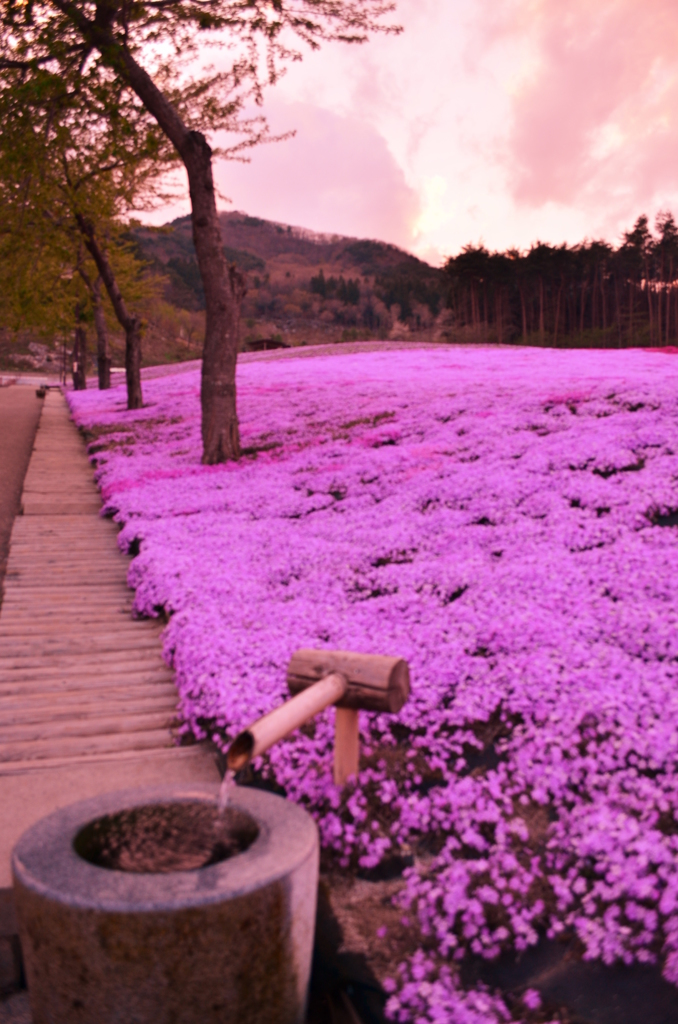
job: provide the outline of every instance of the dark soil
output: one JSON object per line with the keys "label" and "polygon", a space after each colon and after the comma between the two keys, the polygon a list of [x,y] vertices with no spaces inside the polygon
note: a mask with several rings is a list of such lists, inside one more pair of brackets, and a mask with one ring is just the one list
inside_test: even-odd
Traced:
{"label": "dark soil", "polygon": [[0,603],[2,599],[2,587],[9,550],[9,542],[14,519],[19,510],[24,478],[28,467],[42,407],[42,400],[36,397],[36,386],[13,385],[0,388]]}
{"label": "dark soil", "polygon": [[678,989],[662,978],[660,966],[636,964],[629,966],[619,963],[608,966],[599,961],[584,961],[581,957],[581,950],[575,941],[550,941],[544,938],[535,946],[518,955],[506,954],[493,961],[476,960],[465,964],[462,970],[462,979],[465,985],[472,986],[482,981],[492,989],[501,991],[510,1008],[526,989],[537,989],[542,997],[544,1019],[559,1019],[568,1024],[676,1024],[678,1020]]}
{"label": "dark soil", "polygon": [[201,802],[148,805],[127,810],[95,820],[80,831],[74,841],[75,851],[85,860],[102,868],[135,873],[163,873],[197,870],[223,861],[246,850],[256,838],[259,830],[253,819],[242,811],[228,806],[222,813],[212,804]]}

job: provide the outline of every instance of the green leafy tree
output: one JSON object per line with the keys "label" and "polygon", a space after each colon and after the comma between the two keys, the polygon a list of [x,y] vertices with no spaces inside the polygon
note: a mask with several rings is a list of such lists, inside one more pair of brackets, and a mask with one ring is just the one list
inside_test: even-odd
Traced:
{"label": "green leafy tree", "polygon": [[[371,30],[395,31],[381,21],[394,5],[380,0],[26,0],[0,0],[2,31],[0,35],[0,71],[18,70],[31,87],[45,68],[100,98],[110,118],[118,117],[112,96],[124,101],[124,109],[145,108],[177,151],[186,171],[191,202],[194,243],[205,295],[206,322],[201,385],[203,461],[210,464],[239,456],[239,436],[236,406],[235,379],[240,307],[245,290],[243,277],[224,258],[212,171],[212,150],[204,133],[222,129],[244,131],[241,148],[261,140],[266,129],[258,122],[243,122],[240,115],[247,97],[261,101],[262,86],[275,82],[286,64],[301,57],[300,44],[317,48],[322,41],[364,42]],[[209,70],[192,75],[185,61],[196,62],[199,50],[211,41],[230,51],[230,65],[225,71]]]}
{"label": "green leafy tree", "polygon": [[[159,195],[158,179],[174,154],[155,122],[144,109],[125,104],[125,96],[112,87],[102,92],[91,92],[91,82],[72,81],[40,66],[28,80],[20,68],[4,68],[0,89],[0,187],[12,227],[8,249],[41,247],[44,252],[55,246],[63,254],[70,251],[72,265],[85,285],[97,329],[100,385],[105,386],[111,381],[101,291],[102,282],[126,338],[128,408],[139,408],[142,403],[140,372],[142,323],[130,310],[123,297],[115,267],[120,261],[129,270],[130,261],[120,246],[120,220],[134,207],[147,204]],[[76,349],[83,349],[85,335],[83,303],[78,299],[76,306]],[[27,268],[29,280],[36,278],[32,262]],[[84,384],[84,373],[78,370],[77,385]],[[83,248],[95,267],[88,267]]]}

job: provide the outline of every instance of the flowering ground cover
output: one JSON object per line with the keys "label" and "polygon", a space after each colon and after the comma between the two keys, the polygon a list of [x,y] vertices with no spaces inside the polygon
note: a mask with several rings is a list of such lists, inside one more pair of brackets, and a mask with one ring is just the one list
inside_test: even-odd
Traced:
{"label": "flowering ground cover", "polygon": [[332,711],[270,751],[262,769],[314,813],[326,855],[347,870],[369,872],[385,861],[408,864],[399,900],[420,944],[390,983],[389,1013],[395,1020],[468,1024],[561,1019],[532,988],[512,1002],[481,988],[463,989],[458,970],[469,959],[525,949],[542,936],[575,936],[586,959],[660,964],[666,979],[678,983],[678,360],[660,353],[442,348],[244,362],[237,371],[244,457],[237,465],[200,466],[199,374],[184,372],[145,382],[145,409],[128,414],[122,389],[68,395],[77,422],[98,437],[91,449],[106,508],[123,525],[119,543],[136,555],[129,569],[138,613],[169,616],[164,638],[166,659],[175,667],[185,730],[222,742],[285,698],[285,666],[294,648],[309,646],[401,655],[410,662],[414,693],[398,716],[362,716],[363,757],[358,785],[340,795],[331,781]]}

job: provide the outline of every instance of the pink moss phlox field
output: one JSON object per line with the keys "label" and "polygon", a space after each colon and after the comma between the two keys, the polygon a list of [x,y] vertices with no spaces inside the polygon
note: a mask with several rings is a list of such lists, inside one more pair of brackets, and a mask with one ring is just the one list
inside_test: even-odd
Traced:
{"label": "pink moss phlox field", "polygon": [[175,667],[183,719],[196,736],[214,735],[219,743],[286,698],[285,667],[294,648],[305,646],[401,655],[412,666],[413,696],[398,716],[362,716],[365,763],[357,788],[342,798],[331,783],[332,715],[320,716],[313,737],[299,734],[273,748],[263,768],[316,816],[324,845],[343,865],[369,870],[388,857],[416,855],[399,900],[423,932],[420,959],[404,964],[389,1006],[393,1019],[483,1024],[512,1018],[500,999],[458,987],[456,962],[470,954],[492,958],[506,948],[526,949],[540,935],[576,934],[592,959],[661,963],[667,979],[678,984],[678,534],[672,514],[678,507],[678,360],[642,351],[562,352],[551,350],[437,349],[247,362],[238,368],[238,397],[244,455],[238,465],[200,466],[199,377],[188,371],[144,383],[147,408],[128,414],[122,389],[69,395],[77,423],[102,433],[93,456],[106,507],[123,526],[119,543],[138,551],[129,571],[139,614],[170,614],[164,637],[166,659]]}

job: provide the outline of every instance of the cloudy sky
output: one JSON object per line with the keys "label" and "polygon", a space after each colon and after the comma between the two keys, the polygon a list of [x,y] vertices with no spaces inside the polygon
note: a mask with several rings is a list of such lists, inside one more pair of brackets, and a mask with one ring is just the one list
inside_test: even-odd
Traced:
{"label": "cloudy sky", "polygon": [[[293,139],[253,150],[249,165],[220,161],[215,172],[221,193],[232,201],[221,206],[316,230],[391,241],[437,264],[469,242],[482,242],[490,248],[526,247],[535,240],[577,242],[587,235],[616,241],[642,211],[653,219],[659,209],[678,209],[678,5],[675,0],[399,0],[396,17],[405,29],[400,37],[377,37],[361,48],[332,44],[297,63],[267,96],[264,108],[274,132],[297,131]],[[155,223],[189,210],[182,204],[152,215]]]}

